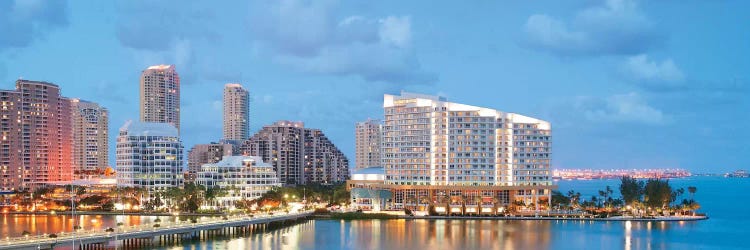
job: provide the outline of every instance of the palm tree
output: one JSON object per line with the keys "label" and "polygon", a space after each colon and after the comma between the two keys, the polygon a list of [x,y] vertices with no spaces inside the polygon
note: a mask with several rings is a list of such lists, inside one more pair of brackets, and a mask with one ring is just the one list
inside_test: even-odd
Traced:
{"label": "palm tree", "polygon": [[409,196],[407,196],[405,200],[404,208],[408,208],[407,206],[410,204],[415,204],[417,202],[417,198],[415,196],[411,195]]}
{"label": "palm tree", "polygon": [[694,195],[697,191],[697,188],[694,186],[690,186],[688,187],[688,191],[690,194],[690,199],[692,200],[694,199]]}
{"label": "palm tree", "polygon": [[493,207],[493,211],[494,215],[497,215],[498,206],[500,202],[499,198],[495,197],[492,198]]}
{"label": "palm tree", "polygon": [[482,198],[479,196],[474,196],[474,202],[475,202],[477,207],[476,214],[481,214],[481,206]]}
{"label": "palm tree", "polygon": [[438,204],[443,204],[446,210],[446,214],[449,215],[450,215],[450,200],[448,196],[446,195],[439,195],[437,201]]}
{"label": "palm tree", "polygon": [[429,197],[425,196],[420,196],[418,205],[422,205],[426,208],[424,209],[427,210],[427,206],[428,208],[430,202]]}

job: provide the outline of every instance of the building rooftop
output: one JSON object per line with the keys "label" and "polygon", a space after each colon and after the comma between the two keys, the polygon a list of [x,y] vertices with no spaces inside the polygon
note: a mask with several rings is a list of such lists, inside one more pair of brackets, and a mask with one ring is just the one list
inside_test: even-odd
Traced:
{"label": "building rooftop", "polygon": [[43,81],[26,80],[22,79],[19,78],[16,82],[18,85],[18,83],[31,84],[45,85],[54,87],[59,88],[59,86],[55,84],[49,82]]}
{"label": "building rooftop", "polygon": [[176,128],[171,124],[167,123],[161,123],[141,122],[129,120],[120,129],[121,132],[127,132],[128,135],[135,136],[167,136],[178,137],[178,132]]}
{"label": "building rooftop", "polygon": [[243,162],[250,161],[254,161],[257,165],[262,166],[264,165],[271,166],[270,164],[264,163],[261,157],[255,156],[224,156],[221,161],[218,162],[214,164],[210,164],[219,167],[235,167],[243,165]]}
{"label": "building rooftop", "polygon": [[148,67],[147,70],[164,70],[173,69],[176,67],[173,65],[153,65]]}
{"label": "building rooftop", "polygon": [[225,83],[225,88],[243,88],[243,86],[239,83],[227,83],[226,85]]}

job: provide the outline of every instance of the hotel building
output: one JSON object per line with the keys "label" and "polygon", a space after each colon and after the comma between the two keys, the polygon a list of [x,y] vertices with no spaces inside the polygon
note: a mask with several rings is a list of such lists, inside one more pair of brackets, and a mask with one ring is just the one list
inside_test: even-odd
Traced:
{"label": "hotel building", "polygon": [[74,172],[74,179],[88,179],[97,178],[103,174],[108,165],[108,110],[95,103],[77,99],[71,99],[74,148],[73,147],[74,163],[75,167]]}
{"label": "hotel building", "polygon": [[177,129],[169,123],[145,123],[129,121],[119,130],[116,149],[116,166],[117,186],[124,187],[142,187],[151,192],[163,191],[171,187],[181,187],[183,183],[183,158],[182,154],[183,146],[179,139]]}
{"label": "hotel building", "polygon": [[280,187],[281,184],[271,164],[264,163],[260,157],[250,156],[226,156],[220,161],[215,163],[205,164],[200,167],[196,181],[200,185],[210,188],[218,187],[227,190],[227,196],[219,197],[211,204],[205,204],[206,208],[226,207],[233,208],[236,202],[242,200],[253,200],[258,198],[275,187]]}
{"label": "hotel building", "polygon": [[149,67],[142,72],[140,79],[140,121],[152,123],[169,123],[173,125],[179,133],[180,127],[180,79],[174,65],[156,65]]}
{"label": "hotel building", "polygon": [[17,80],[15,90],[0,90],[0,190],[10,190],[31,189],[49,182],[70,181],[73,177],[73,134],[71,130],[71,101],[60,95],[60,88],[55,84],[39,81]]}
{"label": "hotel building", "polygon": [[367,121],[355,123],[355,168],[359,169],[363,168],[381,166],[381,152],[382,124],[377,120],[372,120],[368,119]]}
{"label": "hotel building", "polygon": [[216,163],[222,160],[223,157],[233,155],[233,150],[234,146],[230,144],[217,143],[213,143],[209,144],[198,144],[188,151],[188,174],[187,181],[193,181],[197,175],[198,172],[203,165],[206,164]]}
{"label": "hotel building", "polygon": [[223,140],[226,141],[241,142],[249,138],[249,92],[242,87],[242,85],[235,83],[225,84],[223,95]]}
{"label": "hotel building", "polygon": [[[354,202],[366,209],[394,209],[407,208],[424,210],[432,204],[438,213],[464,214],[497,213],[499,209],[532,210],[542,210],[548,208],[552,191],[555,187],[552,182],[550,167],[551,143],[551,127],[548,122],[522,115],[473,106],[449,102],[443,97],[432,96],[402,92],[401,95],[384,95],[384,121],[381,153],[383,166],[380,178],[372,169],[362,170],[367,178],[357,178],[348,182]],[[382,202],[375,206],[377,200]]]}
{"label": "hotel building", "polygon": [[240,151],[244,155],[260,156],[266,162],[272,164],[280,180],[284,184],[291,185],[313,183],[336,183],[346,181],[348,177],[348,160],[340,150],[318,129],[305,128],[302,122],[279,121],[271,125],[265,127],[242,144]]}

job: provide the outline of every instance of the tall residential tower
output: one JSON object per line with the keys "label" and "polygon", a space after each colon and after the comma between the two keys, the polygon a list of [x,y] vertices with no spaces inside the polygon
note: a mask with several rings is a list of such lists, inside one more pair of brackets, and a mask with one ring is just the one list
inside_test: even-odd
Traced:
{"label": "tall residential tower", "polygon": [[356,160],[355,167],[358,169],[377,166],[381,166],[381,155],[380,146],[381,148],[382,126],[379,120],[369,120],[356,123],[355,128],[355,151]]}
{"label": "tall residential tower", "polygon": [[348,160],[340,150],[318,129],[305,128],[303,122],[278,121],[272,125],[266,126],[260,131],[244,142],[240,149],[243,155],[258,156],[262,157],[263,161],[272,164],[281,182],[290,185],[313,183],[334,183],[346,181],[348,177]]}
{"label": "tall residential tower", "polygon": [[73,147],[74,162],[75,166],[74,173],[74,179],[89,179],[93,177],[97,177],[102,174],[108,165],[108,110],[95,103],[77,99],[71,99],[74,148]]}
{"label": "tall residential tower", "polygon": [[249,92],[239,84],[235,83],[225,84],[223,95],[223,140],[226,141],[240,142],[249,138]]}
{"label": "tall residential tower", "polygon": [[140,119],[142,122],[165,123],[169,123],[176,127],[178,133],[180,128],[180,79],[174,65],[157,65],[149,67],[142,72],[140,80]]}
{"label": "tall residential tower", "polygon": [[73,147],[71,109],[71,101],[60,95],[60,88],[55,84],[39,81],[17,80],[15,91],[0,90],[0,152],[0,190],[16,190],[36,187],[48,182],[67,181],[73,179]]}

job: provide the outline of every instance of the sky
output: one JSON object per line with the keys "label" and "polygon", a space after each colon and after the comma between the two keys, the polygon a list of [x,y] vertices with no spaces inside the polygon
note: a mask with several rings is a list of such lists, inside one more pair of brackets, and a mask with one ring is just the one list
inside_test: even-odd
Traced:
{"label": "sky", "polygon": [[182,139],[187,150],[195,144],[217,141],[221,138],[221,102],[223,85],[239,81],[251,92],[251,133],[278,120],[304,121],[306,127],[319,128],[354,162],[354,122],[383,117],[382,96],[406,91],[445,96],[450,101],[517,113],[550,121],[553,128],[553,168],[682,168],[698,172],[722,172],[750,168],[750,129],[750,29],[749,1],[690,1],[576,0],[564,1],[410,1],[326,0],[222,1],[162,0],[82,1],[0,0],[0,89],[13,89],[17,78],[54,82],[62,87],[62,95],[97,102],[110,110],[110,152],[114,153],[115,136],[125,121],[138,118],[139,75],[148,65],[175,64],[181,77]]}

